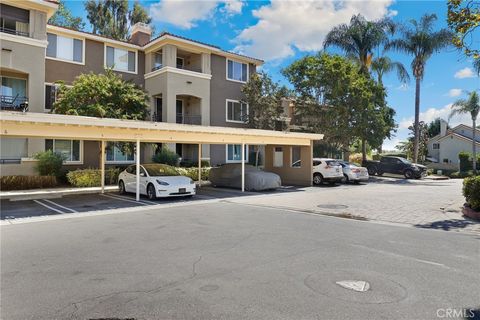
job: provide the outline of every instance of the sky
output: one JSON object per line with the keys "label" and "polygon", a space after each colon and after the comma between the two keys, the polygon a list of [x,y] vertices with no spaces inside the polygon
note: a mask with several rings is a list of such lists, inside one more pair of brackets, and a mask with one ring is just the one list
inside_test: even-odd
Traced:
{"label": "sky", "polygon": [[[370,20],[391,17],[394,21],[405,23],[412,19],[417,19],[426,14],[434,13],[438,17],[436,29],[447,28],[446,18],[447,10],[446,1],[355,0],[343,1],[310,0],[306,1],[277,0],[265,1],[221,0],[184,1],[180,0],[139,0],[152,16],[156,32],[166,31],[207,43],[219,46],[223,49],[262,59],[266,62],[261,68],[277,81],[288,86],[288,82],[281,74],[281,70],[297,59],[317,52],[322,49],[322,44],[325,36],[332,27],[342,23],[348,23],[352,15],[360,13]],[[448,120],[452,103],[461,98],[466,98],[466,92],[479,89],[480,81],[472,70],[472,60],[467,58],[454,48],[448,48],[432,56],[428,61],[421,89],[420,120],[429,122],[438,117]],[[399,82],[394,73],[385,76],[383,81],[388,93],[387,100],[390,106],[396,110],[397,131],[392,139],[384,142],[383,150],[393,150],[396,145],[407,138],[414,116],[415,85],[410,68],[412,57],[394,52],[386,52],[389,57],[404,64],[409,69],[412,80],[406,85]],[[82,1],[67,1],[67,6],[75,16],[81,16],[87,21]],[[470,116],[464,115],[450,119],[449,124],[454,126],[460,123],[471,125]],[[338,49],[332,48],[326,52],[339,53]],[[87,23],[87,32],[91,28]]]}

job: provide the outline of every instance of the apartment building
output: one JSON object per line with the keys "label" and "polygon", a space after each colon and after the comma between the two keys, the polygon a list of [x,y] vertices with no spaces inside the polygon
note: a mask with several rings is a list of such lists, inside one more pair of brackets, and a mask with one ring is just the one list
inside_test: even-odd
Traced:
{"label": "apartment building", "polygon": [[[2,0],[0,33],[1,49],[2,109],[35,112],[48,112],[55,101],[59,80],[69,86],[79,74],[92,72],[101,73],[107,68],[111,68],[125,80],[132,81],[145,90],[150,98],[150,121],[181,123],[191,125],[234,127],[245,127],[244,115],[248,113],[248,106],[240,102],[243,97],[241,89],[263,61],[222,50],[218,47],[164,32],[152,40],[150,27],[139,23],[133,27],[131,39],[127,42],[47,24],[48,18],[55,12],[57,5],[56,1],[34,0],[22,1]],[[67,167],[94,167],[98,165],[98,141],[2,138],[1,149],[2,175],[15,174],[19,171],[31,170],[32,157],[36,152],[52,149],[65,155]],[[241,145],[203,145],[202,150],[202,159],[210,160],[213,165],[241,161]],[[110,143],[107,147],[107,165],[129,164],[135,161],[134,154],[126,154]],[[176,151],[183,159],[198,160],[198,145],[168,144],[169,148]],[[144,146],[141,161],[149,161],[154,152],[152,146]]]}

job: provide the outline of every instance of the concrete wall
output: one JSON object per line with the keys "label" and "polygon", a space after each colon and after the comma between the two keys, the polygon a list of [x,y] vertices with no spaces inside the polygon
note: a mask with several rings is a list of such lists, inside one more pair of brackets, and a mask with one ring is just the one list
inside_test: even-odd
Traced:
{"label": "concrete wall", "polygon": [[[440,163],[444,163],[444,159],[447,159],[449,164],[458,165],[459,161],[458,154],[463,151],[471,153],[472,149],[472,143],[469,141],[457,138],[451,136],[447,138],[440,141],[439,159],[438,159]],[[477,149],[480,148],[480,143],[477,143]]]}
{"label": "concrete wall", "polygon": [[[312,164],[313,152],[313,146],[301,146],[301,154],[302,166],[299,168],[295,168],[291,167],[291,154],[292,146],[279,146],[267,145],[265,148],[265,171],[273,172],[277,174],[281,177],[283,185],[288,185],[311,186],[312,182],[313,162]],[[283,147],[283,167],[274,167],[273,163],[274,147]]]}
{"label": "concrete wall", "polygon": [[[85,39],[85,58],[84,65],[49,59],[45,59],[45,82],[52,83],[60,80],[64,81],[68,84],[71,84],[78,75],[85,73],[93,72],[98,74],[104,72],[104,43],[97,41]],[[137,74],[114,71],[118,74],[121,75],[124,80],[132,81],[143,88],[144,84],[145,57],[144,53],[139,51],[138,56]]]}

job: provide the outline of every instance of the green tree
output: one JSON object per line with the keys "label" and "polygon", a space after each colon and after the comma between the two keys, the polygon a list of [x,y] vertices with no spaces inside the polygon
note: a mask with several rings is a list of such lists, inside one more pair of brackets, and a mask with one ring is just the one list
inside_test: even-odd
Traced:
{"label": "green tree", "polygon": [[[347,153],[351,144],[358,138],[367,142],[373,147],[379,147],[385,138],[389,136],[395,125],[393,120],[394,110],[388,107],[385,102],[385,92],[383,86],[375,82],[369,75],[362,72],[358,67],[346,58],[336,55],[331,56],[325,53],[320,53],[314,56],[308,56],[298,60],[282,71],[293,86],[297,95],[296,102],[296,111],[298,116],[307,130],[324,133],[326,142],[337,146]],[[363,148],[363,156],[366,160],[366,148]]]}
{"label": "green tree", "polygon": [[[395,148],[406,154],[408,159],[413,159],[414,153],[414,145],[415,129],[413,124],[408,128],[410,132],[409,136],[406,141],[400,142]],[[419,126],[420,137],[419,150],[419,159],[425,160],[428,153],[428,148],[427,146],[429,137],[428,132],[429,132],[428,127],[423,121],[420,121]]]}
{"label": "green tree", "polygon": [[478,1],[474,0],[448,0],[448,10],[447,21],[450,28],[454,33],[453,43],[457,48],[462,49],[467,56],[473,56],[476,60],[480,58],[480,52],[478,47],[474,47],[475,44],[478,44],[478,40],[474,39],[476,35],[475,32],[480,24],[480,7]]}
{"label": "green tree", "polygon": [[77,17],[73,16],[71,12],[65,5],[65,1],[61,0],[58,5],[58,8],[54,15],[48,20],[48,23],[53,25],[70,28],[76,30],[83,30],[86,24],[83,22],[81,17]]}
{"label": "green tree", "polygon": [[129,11],[128,0],[87,0],[84,5],[87,13],[87,18],[92,26],[92,31],[94,34],[98,34],[120,40],[127,40],[129,37],[130,27],[139,21],[147,24],[151,23],[151,19],[148,15],[147,11],[137,2],[134,3],[133,8]]}
{"label": "green tree", "polygon": [[381,56],[373,59],[371,66],[371,70],[376,74],[378,82],[383,85],[383,76],[388,73],[396,71],[397,77],[402,83],[406,83],[410,81],[410,77],[407,70],[402,63],[396,61],[392,61],[389,57],[385,56]]}
{"label": "green tree", "polygon": [[476,176],[476,159],[477,161],[476,152],[476,143],[478,143],[476,140],[476,120],[478,115],[480,111],[479,98],[478,93],[474,91],[469,93],[469,99],[462,99],[458,100],[453,104],[451,113],[450,118],[458,114],[471,114],[473,133],[472,145],[473,165],[473,171]]}
{"label": "green tree", "polygon": [[429,138],[431,138],[437,136],[439,133],[440,135],[441,127],[441,121],[443,121],[439,118],[436,118],[436,119],[429,123],[428,126],[428,134]]}
{"label": "green tree", "polygon": [[392,49],[413,56],[411,65],[413,75],[416,81],[415,98],[415,119],[414,126],[415,130],[414,141],[414,151],[413,160],[415,163],[418,159],[420,133],[419,128],[420,98],[420,86],[424,76],[426,64],[429,58],[435,53],[451,44],[452,34],[447,29],[442,29],[438,31],[434,31],[434,24],[437,19],[435,14],[430,15],[426,14],[419,21],[415,20],[411,20],[408,26],[403,26],[400,30],[403,38],[395,39],[386,44],[386,49]]}

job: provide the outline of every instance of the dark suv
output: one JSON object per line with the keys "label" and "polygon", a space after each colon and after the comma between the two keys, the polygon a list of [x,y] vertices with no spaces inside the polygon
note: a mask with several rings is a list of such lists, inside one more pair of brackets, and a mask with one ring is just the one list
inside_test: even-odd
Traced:
{"label": "dark suv", "polygon": [[363,166],[367,168],[370,176],[376,175],[380,176],[384,174],[384,173],[401,174],[405,176],[405,178],[410,179],[414,178],[417,179],[421,178],[426,175],[426,168],[425,166],[413,163],[406,159],[401,157],[387,156],[383,156],[380,161],[364,161]]}

